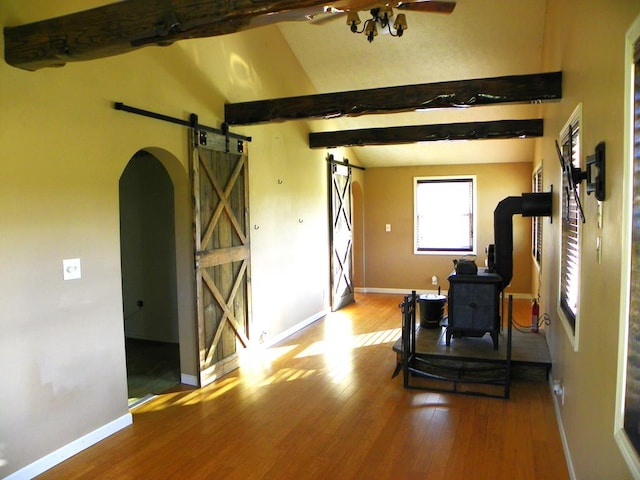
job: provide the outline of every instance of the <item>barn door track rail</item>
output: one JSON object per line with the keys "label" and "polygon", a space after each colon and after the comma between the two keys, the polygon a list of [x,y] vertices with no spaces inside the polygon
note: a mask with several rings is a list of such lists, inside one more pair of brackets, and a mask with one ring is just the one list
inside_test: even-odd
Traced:
{"label": "barn door track rail", "polygon": [[329,154],[327,157],[327,162],[332,164],[344,166],[351,168],[354,168],[365,171],[365,167],[364,167],[357,165],[351,164],[346,158],[342,161],[335,160],[333,154]]}
{"label": "barn door track rail", "polygon": [[[228,124],[224,123],[223,122],[222,129],[219,129],[199,124],[197,120],[197,115],[191,113],[190,120],[185,120],[150,111],[130,106],[120,102],[114,102],[114,109],[123,111],[171,123],[199,130],[221,135],[227,138],[227,144],[230,138],[235,139],[239,141],[239,143],[243,141],[249,142],[253,139],[250,137],[239,134],[233,133],[228,130]],[[242,151],[241,147],[239,150]]]}

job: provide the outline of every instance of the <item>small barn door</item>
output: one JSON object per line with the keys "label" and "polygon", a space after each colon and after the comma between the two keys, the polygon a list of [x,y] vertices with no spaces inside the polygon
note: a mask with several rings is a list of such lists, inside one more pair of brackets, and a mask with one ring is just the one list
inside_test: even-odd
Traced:
{"label": "small barn door", "polygon": [[195,261],[200,373],[200,384],[205,385],[238,367],[238,349],[248,345],[250,314],[250,262],[248,180],[248,160],[245,143],[208,132],[196,131],[192,143],[192,177],[194,208]]}
{"label": "small barn door", "polygon": [[331,283],[331,310],[335,311],[350,303],[354,302],[354,295],[352,283],[353,271],[352,248],[352,207],[351,184],[351,168],[345,165],[337,164],[330,159],[328,163],[329,199],[331,225],[330,230],[330,241],[331,255],[330,259]]}

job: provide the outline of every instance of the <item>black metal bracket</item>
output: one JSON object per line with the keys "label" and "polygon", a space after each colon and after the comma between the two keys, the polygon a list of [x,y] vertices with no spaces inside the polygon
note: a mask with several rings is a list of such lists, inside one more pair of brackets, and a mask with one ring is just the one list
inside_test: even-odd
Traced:
{"label": "black metal bracket", "polygon": [[326,161],[332,164],[345,166],[350,168],[354,168],[365,171],[365,168],[357,165],[350,164],[348,160],[344,159],[342,162],[335,160],[333,154],[328,154],[327,157]]}
{"label": "black metal bracket", "polygon": [[[204,143],[201,137],[202,134],[206,134],[204,131],[200,130],[199,131],[198,118],[197,114],[193,113],[190,116],[190,126],[194,132],[193,137],[194,147],[198,147],[198,143],[202,144],[206,144],[206,136],[204,139]],[[198,132],[201,132],[199,137]]]}
{"label": "black metal bracket", "polygon": [[605,142],[603,141],[596,145],[594,154],[586,157],[586,174],[587,186],[586,190],[588,194],[594,193],[597,200],[604,201],[606,196],[605,181]]}
{"label": "black metal bracket", "polygon": [[[567,185],[565,186],[567,197],[573,195],[582,223],[586,221],[580,198],[577,188],[582,180],[586,179],[586,172],[584,172],[578,167],[573,166],[570,159],[565,159],[559,144],[557,140],[555,142],[556,149],[559,159],[562,173],[567,181]],[[567,203],[566,207],[567,211],[565,215],[569,216],[569,204]]]}
{"label": "black metal bracket", "polygon": [[[550,192],[553,199],[553,184],[550,184]],[[549,223],[552,224],[553,222],[553,214],[548,217],[549,219]]]}

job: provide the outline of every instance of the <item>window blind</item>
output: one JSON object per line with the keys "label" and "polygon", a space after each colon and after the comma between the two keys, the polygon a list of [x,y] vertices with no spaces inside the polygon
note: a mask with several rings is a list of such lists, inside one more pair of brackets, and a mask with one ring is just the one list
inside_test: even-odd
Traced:
{"label": "window blind", "polygon": [[415,199],[415,244],[417,252],[472,252],[474,248],[473,215],[473,178],[452,178],[450,179],[418,179],[416,184]]}
{"label": "window blind", "polygon": [[[542,218],[537,216],[532,219],[533,224],[532,227],[532,254],[539,266],[541,266],[542,252]],[[539,193],[543,191],[542,166],[535,171],[533,179],[533,193]]]}
{"label": "window blind", "polygon": [[[576,199],[568,184],[568,179],[563,175],[563,192],[562,201],[563,211],[562,234],[561,274],[560,297],[560,305],[574,332],[578,308],[579,279],[580,241],[579,235],[580,231],[580,216]],[[580,133],[579,118],[570,123],[562,138],[562,148],[564,158],[576,167],[580,167],[580,143],[579,139]],[[575,195],[580,196],[580,186],[576,185]]]}

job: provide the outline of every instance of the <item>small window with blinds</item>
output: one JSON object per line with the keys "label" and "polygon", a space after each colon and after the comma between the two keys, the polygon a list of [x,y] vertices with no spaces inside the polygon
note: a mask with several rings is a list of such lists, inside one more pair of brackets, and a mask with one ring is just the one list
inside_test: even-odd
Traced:
{"label": "small window with blinds", "polygon": [[475,175],[464,177],[414,177],[414,254],[475,254],[476,250],[475,227]]}
{"label": "small window with blinds", "polygon": [[[562,202],[561,206],[562,230],[562,241],[560,262],[560,293],[559,298],[561,310],[568,322],[575,337],[578,312],[580,277],[580,230],[581,218],[578,204],[580,193],[580,187],[578,183],[573,192],[570,187],[566,175],[563,175]],[[564,159],[576,167],[580,167],[581,150],[580,141],[581,105],[579,105],[574,112],[560,134],[561,146]]]}
{"label": "small window with blinds", "polygon": [[[536,216],[532,218],[532,255],[539,269],[541,268],[542,254],[542,217]],[[532,191],[535,193],[539,193],[543,192],[542,165],[534,172],[532,186]]]}

